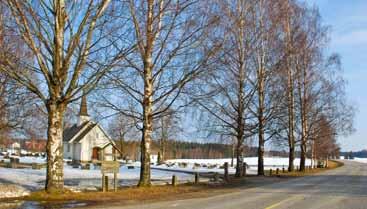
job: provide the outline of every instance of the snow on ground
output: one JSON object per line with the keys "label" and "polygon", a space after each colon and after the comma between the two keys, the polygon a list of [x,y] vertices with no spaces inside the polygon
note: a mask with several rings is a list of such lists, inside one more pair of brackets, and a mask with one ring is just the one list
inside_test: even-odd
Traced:
{"label": "snow on ground", "polygon": [[30,163],[28,164],[37,163],[39,164],[46,163],[46,158],[38,157],[32,157],[24,156],[26,157],[21,157],[20,159],[20,163]]}
{"label": "snow on ground", "polygon": [[[30,193],[28,190],[18,185],[10,184],[12,185],[6,184],[1,184],[0,182],[0,198],[11,198],[25,196],[29,195]],[[2,208],[1,206],[0,204],[0,208]]]}
{"label": "snow on ground", "polygon": [[367,163],[367,158],[356,158],[356,157],[352,160],[363,163]]}
{"label": "snow on ground", "polygon": [[[172,175],[176,175],[181,182],[193,181],[195,177],[191,174],[195,172],[203,173],[214,172],[223,173],[224,169],[220,167],[227,161],[230,165],[231,159],[178,159],[174,160],[168,160],[164,165],[153,165],[151,172],[152,184],[165,184],[171,181]],[[0,184],[15,185],[32,191],[43,188],[44,186],[46,175],[46,169],[34,170],[30,168],[22,169],[16,169],[0,167]],[[65,163],[64,172],[65,185],[72,189],[89,189],[94,190],[101,185],[101,179],[102,175],[100,169],[91,165],[91,170],[83,170],[79,168],[73,168]],[[119,185],[137,185],[140,173],[140,162],[138,162],[127,164],[134,167],[133,169],[128,169],[127,165],[120,166],[120,171],[117,176]],[[272,169],[287,167],[288,165],[288,158],[273,157],[271,158],[265,158],[265,169],[274,168]],[[249,166],[247,173],[254,174],[257,172],[257,157],[249,157],[243,159]],[[26,163],[46,163],[45,158],[39,157],[21,157],[19,162]],[[229,171],[231,173],[235,173],[235,168],[230,166]],[[294,163],[297,165],[299,164],[299,159],[296,159]],[[306,160],[306,165],[310,165],[310,160]],[[8,159],[3,159],[0,155],[0,160],[6,160]],[[112,180],[112,175],[110,179]]]}
{"label": "snow on ground", "polygon": [[[15,158],[19,158],[20,163],[25,163],[29,164],[36,163],[41,164],[46,163],[46,158],[41,157],[25,156],[24,157],[14,156],[11,155],[10,157]],[[4,157],[2,156],[0,156],[0,160],[3,160],[5,162],[10,162],[10,159],[4,159]]]}
{"label": "snow on ground", "polygon": [[[225,162],[231,163],[231,158],[225,159],[181,159],[167,160],[166,163],[170,166],[164,165],[154,166],[156,167],[189,172],[214,172],[223,173],[224,169],[220,168]],[[264,163],[265,169],[287,168],[288,164],[288,158],[276,157],[264,157]],[[247,157],[243,159],[245,163],[246,162],[249,167],[247,171],[248,174],[257,174],[257,165],[258,157]],[[299,165],[301,159],[297,158],[293,161],[295,166]],[[229,173],[235,173],[235,168],[230,166]],[[311,165],[311,160],[307,159],[306,162],[306,166]],[[185,167],[183,167],[182,163],[186,163],[188,165]],[[234,164],[236,163],[234,160]],[[200,166],[196,165],[200,164]]]}
{"label": "snow on ground", "polygon": [[[29,169],[18,169],[6,168],[0,167],[0,183],[13,184],[19,185],[23,187],[31,190],[35,190],[43,188],[46,176],[46,169],[37,170]],[[65,186],[77,187],[83,189],[92,189],[101,185],[101,179],[102,175],[99,168],[91,168],[91,170],[83,170],[79,168],[73,168],[65,164],[64,171]],[[180,181],[193,181],[193,175],[182,173],[173,172],[167,171],[156,170],[152,170],[151,178],[153,183],[161,184],[166,182],[170,182],[173,174],[177,176]],[[121,166],[120,171],[117,176],[119,180],[119,185],[136,185],[138,181],[140,173],[139,167],[134,167],[134,169],[129,169],[125,166]]]}

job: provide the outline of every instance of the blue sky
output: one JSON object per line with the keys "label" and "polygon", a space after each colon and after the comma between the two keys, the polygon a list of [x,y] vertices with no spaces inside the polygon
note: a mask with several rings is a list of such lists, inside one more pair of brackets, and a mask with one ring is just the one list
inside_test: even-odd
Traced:
{"label": "blue sky", "polygon": [[[355,126],[356,132],[348,137],[341,137],[338,139],[343,151],[358,151],[363,149],[367,149],[367,107],[367,80],[367,0],[304,0],[311,5],[315,4],[319,9],[323,23],[331,27],[330,34],[331,41],[328,50],[331,54],[335,52],[341,55],[343,65],[344,75],[347,81],[347,93],[349,101],[358,108],[355,119]],[[186,130],[188,136],[184,138],[193,138],[197,137],[197,130],[194,128]],[[189,116],[184,123],[186,127],[191,127],[192,121]]]}
{"label": "blue sky", "polygon": [[367,80],[367,0],[305,0],[318,6],[324,23],[331,26],[331,41],[329,50],[341,54],[345,78],[348,82],[347,89],[347,93],[350,101],[357,106],[358,110],[356,114],[355,123],[356,132],[352,136],[344,137],[339,139],[343,151],[367,149],[367,107]]}

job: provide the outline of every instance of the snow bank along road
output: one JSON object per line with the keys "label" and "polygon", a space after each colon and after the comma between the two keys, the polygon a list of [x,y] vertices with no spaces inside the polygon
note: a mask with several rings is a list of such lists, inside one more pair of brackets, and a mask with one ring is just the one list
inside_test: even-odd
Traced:
{"label": "snow bank along road", "polygon": [[345,166],[315,175],[299,178],[250,189],[244,189],[239,192],[204,198],[190,199],[174,201],[161,202],[123,207],[112,206],[114,207],[103,206],[103,208],[145,209],[164,209],[168,208],[181,209],[192,209],[196,208],[205,209],[230,209],[243,208],[254,209],[258,208],[267,209],[280,209],[289,208],[298,209],[319,208],[334,209],[338,208],[353,209],[358,209],[367,208],[367,164],[363,164],[357,162],[343,161]]}

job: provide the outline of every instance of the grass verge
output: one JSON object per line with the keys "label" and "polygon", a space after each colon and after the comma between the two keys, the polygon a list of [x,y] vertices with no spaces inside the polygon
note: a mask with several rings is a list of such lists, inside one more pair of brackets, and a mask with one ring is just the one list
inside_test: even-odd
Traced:
{"label": "grass verge", "polygon": [[282,170],[277,176],[273,170],[273,175],[269,177],[269,171],[266,171],[266,176],[247,176],[243,178],[231,178],[231,181],[226,184],[219,184],[209,185],[205,183],[195,185],[191,183],[174,186],[169,185],[159,186],[153,186],[145,188],[133,187],[120,188],[117,192],[73,192],[69,191],[62,194],[54,195],[49,194],[43,191],[32,192],[30,196],[22,198],[22,200],[29,201],[36,201],[46,205],[48,204],[63,203],[73,201],[83,202],[89,205],[101,205],[107,203],[110,205],[119,204],[135,204],[143,202],[149,202],[167,200],[172,200],[203,197],[213,196],[215,195],[232,192],[239,191],[240,188],[251,188],[286,180],[287,178],[306,176],[343,166],[343,163],[336,161],[329,161],[329,167],[306,170],[306,172],[298,172],[300,171],[282,173]]}
{"label": "grass verge", "polygon": [[64,203],[75,202],[82,202],[88,205],[102,205],[106,203],[109,205],[134,204],[145,202],[162,201],[193,198],[200,197],[206,197],[227,192],[233,192],[234,188],[224,187],[221,185],[216,185],[200,184],[196,185],[187,183],[177,186],[166,185],[162,186],[153,186],[144,188],[134,187],[130,187],[122,188],[115,192],[66,192],[62,194],[54,195],[49,194],[44,191],[39,191],[31,193],[31,195],[23,198],[20,200],[29,201],[34,201],[38,202],[42,205],[56,205],[54,204],[63,205]]}
{"label": "grass verge", "polygon": [[[298,171],[297,171],[290,172],[286,171],[284,173],[281,171],[280,170],[278,176],[281,177],[300,177],[314,174],[337,168],[343,166],[344,164],[344,163],[337,161],[331,160],[330,159],[328,164],[329,164],[327,168],[317,168],[311,169],[307,168],[304,172]],[[276,175],[275,172],[276,171],[273,171],[273,175]],[[269,175],[269,171],[267,171],[268,176]]]}

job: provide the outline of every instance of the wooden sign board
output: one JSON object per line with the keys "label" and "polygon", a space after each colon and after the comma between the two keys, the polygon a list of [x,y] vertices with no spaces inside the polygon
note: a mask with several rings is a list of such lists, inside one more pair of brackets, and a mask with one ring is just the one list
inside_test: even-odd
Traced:
{"label": "wooden sign board", "polygon": [[107,173],[119,173],[119,171],[120,165],[118,161],[103,161],[101,165],[101,170],[102,174]]}

